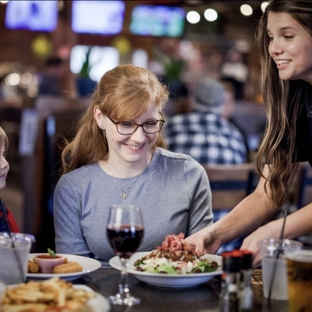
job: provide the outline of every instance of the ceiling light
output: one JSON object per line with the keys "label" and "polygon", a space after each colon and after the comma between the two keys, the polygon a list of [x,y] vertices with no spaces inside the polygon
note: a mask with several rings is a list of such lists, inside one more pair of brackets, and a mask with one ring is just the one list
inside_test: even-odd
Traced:
{"label": "ceiling light", "polygon": [[218,17],[218,16],[217,12],[213,9],[210,8],[210,9],[205,10],[204,15],[207,21],[211,22],[215,21]]}
{"label": "ceiling light", "polygon": [[194,11],[189,11],[186,16],[187,21],[192,24],[197,24],[200,20],[200,16],[198,12]]}
{"label": "ceiling light", "polygon": [[262,2],[261,6],[261,10],[264,12],[269,3],[270,2],[265,1],[263,2]]}
{"label": "ceiling light", "polygon": [[249,16],[252,15],[253,11],[252,7],[251,6],[247,4],[242,4],[244,5],[241,5],[240,9],[241,13],[245,16]]}

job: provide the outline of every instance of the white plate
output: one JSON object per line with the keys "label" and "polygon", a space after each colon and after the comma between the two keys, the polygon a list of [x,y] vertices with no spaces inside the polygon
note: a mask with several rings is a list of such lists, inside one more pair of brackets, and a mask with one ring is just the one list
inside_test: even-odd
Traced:
{"label": "white plate", "polygon": [[[193,287],[206,282],[213,278],[213,277],[222,273],[221,267],[222,263],[222,256],[208,254],[203,256],[202,258],[207,258],[212,261],[216,261],[220,267],[216,271],[207,273],[181,274],[165,274],[153,273],[141,272],[136,270],[133,265],[136,260],[141,258],[145,256],[151,252],[138,252],[134,253],[130,259],[130,263],[128,272],[133,275],[139,280],[145,282],[154,286],[163,287],[176,288],[180,288]],[[117,256],[110,259],[109,264],[114,268],[121,271],[121,266],[119,258]]]}
{"label": "white plate", "polygon": [[[67,254],[62,254],[56,253],[59,255],[66,257],[69,261],[73,261],[78,263],[83,267],[83,271],[79,272],[71,273],[58,274],[34,273],[27,273],[26,276],[28,280],[30,279],[37,280],[46,279],[54,277],[57,277],[70,281],[77,279],[84,275],[96,270],[101,267],[101,263],[98,261],[94,259],[87,257],[73,255]],[[30,253],[28,259],[32,261],[35,256],[45,253]]]}
{"label": "white plate", "polygon": [[90,292],[94,292],[96,296],[95,297],[88,300],[87,305],[89,307],[90,307],[92,312],[106,312],[110,311],[110,305],[108,300],[100,294],[96,292],[95,292],[89,287],[85,285],[76,284],[78,285],[73,285],[73,288],[83,289]]}
{"label": "white plate", "polygon": [[[108,300],[100,294],[96,292],[95,292],[89,287],[85,285],[79,284],[75,285],[72,285],[73,288],[78,289],[83,289],[89,292],[95,293],[95,297],[88,300],[87,305],[89,307],[90,307],[92,312],[106,312],[110,311],[110,305]],[[18,286],[18,284],[16,285],[11,285],[7,287],[9,288],[13,288],[17,286]]]}

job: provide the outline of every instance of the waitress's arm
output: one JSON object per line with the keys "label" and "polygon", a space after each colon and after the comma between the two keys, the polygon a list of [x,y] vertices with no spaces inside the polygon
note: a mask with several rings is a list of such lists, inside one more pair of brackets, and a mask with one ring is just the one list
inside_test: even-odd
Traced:
{"label": "waitress's arm", "polygon": [[[240,249],[247,249],[253,252],[254,256],[253,263],[254,268],[260,264],[261,256],[257,244],[260,240],[280,237],[281,231],[283,224],[283,218],[281,218],[265,225],[260,227],[255,231],[246,237]],[[312,233],[312,202],[306,206],[287,216],[285,226],[284,234],[284,238],[291,239],[297,238],[307,234]]]}
{"label": "waitress's arm", "polygon": [[[279,208],[271,201],[265,190],[264,185],[266,180],[261,176],[256,188],[253,193],[248,196],[237,205],[232,211],[212,225],[203,229],[196,233],[185,239],[185,242],[192,246],[198,254],[209,253],[215,253],[221,245],[236,238],[246,235],[265,223],[269,218],[276,214]],[[263,171],[263,175],[267,177],[270,169],[265,164]],[[294,173],[291,178],[291,181],[293,179]]]}

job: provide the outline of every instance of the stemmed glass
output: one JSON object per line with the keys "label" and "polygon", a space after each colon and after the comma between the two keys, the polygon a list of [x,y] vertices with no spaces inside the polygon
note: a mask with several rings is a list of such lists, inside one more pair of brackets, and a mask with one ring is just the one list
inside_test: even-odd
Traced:
{"label": "stemmed glass", "polygon": [[140,303],[140,299],[130,295],[128,280],[128,276],[129,258],[138,248],[142,241],[144,229],[142,216],[140,208],[129,204],[122,204],[118,205],[113,205],[110,209],[107,227],[107,237],[114,252],[120,259],[122,267],[121,274],[121,280],[119,286],[119,290],[117,294],[109,297],[111,304],[124,305],[130,306]]}

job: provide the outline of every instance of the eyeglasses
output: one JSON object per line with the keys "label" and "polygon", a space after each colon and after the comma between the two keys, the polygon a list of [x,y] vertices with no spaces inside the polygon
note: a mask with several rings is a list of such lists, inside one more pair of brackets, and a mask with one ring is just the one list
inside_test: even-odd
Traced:
{"label": "eyeglasses", "polygon": [[118,133],[122,135],[130,135],[134,133],[135,133],[138,128],[138,127],[142,127],[143,131],[147,134],[154,134],[161,131],[163,125],[165,121],[163,120],[158,120],[148,121],[142,124],[138,124],[133,122],[127,121],[116,122],[107,116],[110,121],[115,124]]}

